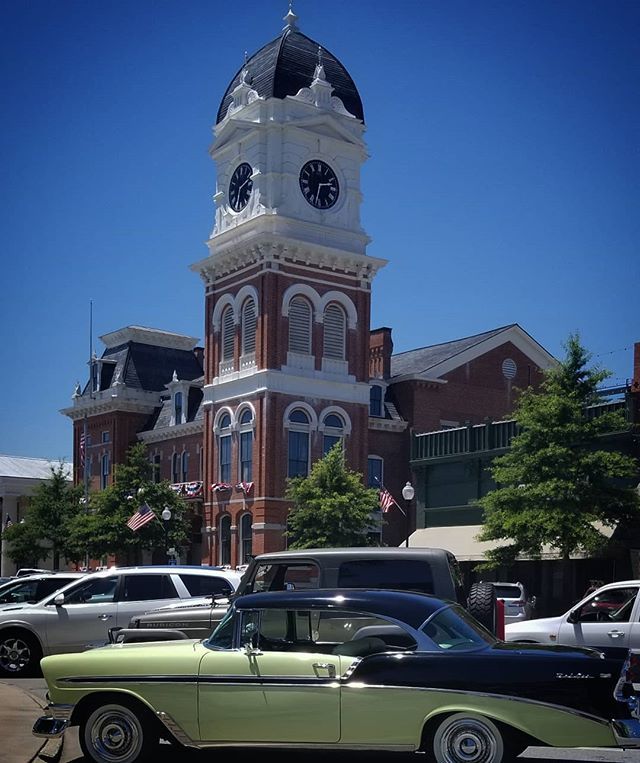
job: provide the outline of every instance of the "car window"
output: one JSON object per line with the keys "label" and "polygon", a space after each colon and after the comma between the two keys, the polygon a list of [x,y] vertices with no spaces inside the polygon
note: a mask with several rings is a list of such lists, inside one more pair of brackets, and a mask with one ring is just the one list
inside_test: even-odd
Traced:
{"label": "car window", "polygon": [[263,563],[256,568],[254,579],[247,592],[255,592],[283,590],[315,589],[319,587],[320,572],[318,567],[311,563],[283,564],[275,564]]}
{"label": "car window", "polygon": [[37,590],[39,581],[35,580],[29,581],[18,581],[12,586],[5,588],[0,594],[0,604],[15,603],[22,603],[37,600]]}
{"label": "car window", "polygon": [[217,649],[231,649],[233,646],[233,638],[235,623],[238,616],[234,609],[229,609],[211,635],[206,644],[212,648]]}
{"label": "car window", "polygon": [[120,598],[124,601],[141,601],[174,598],[178,597],[175,587],[168,575],[161,574],[153,575],[140,574],[138,575],[125,575],[124,577],[122,593]]}
{"label": "car window", "polygon": [[595,592],[576,612],[576,620],[580,622],[629,622],[639,587],[627,586]]}
{"label": "car window", "polygon": [[37,600],[39,601],[59,589],[76,579],[77,578],[69,578],[62,576],[43,580],[38,582],[37,595]]}
{"label": "car window", "polygon": [[180,577],[191,596],[222,595],[226,595],[235,590],[233,584],[225,578],[221,576],[205,575],[197,575],[181,574]]}
{"label": "car window", "polygon": [[467,651],[476,649],[496,642],[495,637],[461,607],[457,605],[439,610],[421,626],[421,630],[432,640],[438,649]]}
{"label": "car window", "polygon": [[107,603],[114,602],[118,579],[114,575],[113,577],[95,578],[85,581],[71,591],[65,593],[64,605],[72,605],[90,603]]}
{"label": "car window", "polygon": [[337,583],[338,587],[359,588],[377,588],[402,590],[433,594],[434,590],[432,571],[429,564],[421,560],[365,559],[345,562],[340,565]]}
{"label": "car window", "polygon": [[507,599],[518,599],[522,598],[522,592],[519,586],[513,585],[502,585],[494,583],[496,598]]}

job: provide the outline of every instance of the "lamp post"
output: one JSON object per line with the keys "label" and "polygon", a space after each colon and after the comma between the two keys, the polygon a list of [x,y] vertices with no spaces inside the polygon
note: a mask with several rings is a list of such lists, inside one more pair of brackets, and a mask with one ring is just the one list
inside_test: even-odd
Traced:
{"label": "lamp post", "polygon": [[415,495],[415,491],[410,481],[408,481],[402,489],[402,495],[406,505],[405,518],[406,516],[406,547],[409,548],[410,524],[410,505]]}
{"label": "lamp post", "polygon": [[169,562],[169,541],[168,537],[169,529],[169,525],[172,515],[172,513],[169,507],[165,507],[162,512],[161,516],[163,521],[164,536],[165,546],[165,558],[168,565]]}

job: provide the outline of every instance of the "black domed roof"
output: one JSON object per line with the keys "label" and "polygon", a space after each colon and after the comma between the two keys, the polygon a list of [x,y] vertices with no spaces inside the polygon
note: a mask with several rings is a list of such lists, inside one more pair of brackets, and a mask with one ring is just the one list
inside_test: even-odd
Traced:
{"label": "black domed roof", "polygon": [[[311,85],[318,60],[318,52],[319,44],[306,36],[293,27],[287,26],[279,37],[270,42],[253,55],[236,74],[227,89],[219,107],[216,124],[223,120],[232,101],[231,93],[240,84],[242,70],[246,68],[249,72],[247,81],[259,96],[266,98],[274,97],[282,99],[289,95],[296,95],[299,90]],[[327,81],[334,87],[333,95],[340,98],[348,112],[364,122],[364,115],[361,99],[354,83],[346,69],[336,57],[322,47],[321,57]]]}

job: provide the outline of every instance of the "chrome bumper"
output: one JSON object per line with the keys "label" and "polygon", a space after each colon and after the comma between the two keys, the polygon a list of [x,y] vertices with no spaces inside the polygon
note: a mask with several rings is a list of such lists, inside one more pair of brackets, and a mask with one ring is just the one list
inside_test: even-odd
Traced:
{"label": "chrome bumper", "polygon": [[634,718],[630,719],[623,719],[611,721],[617,743],[620,747],[627,748],[633,748],[640,747],[640,720]]}
{"label": "chrome bumper", "polygon": [[48,716],[42,716],[35,721],[32,732],[34,736],[45,738],[56,738],[62,736],[69,724],[69,721],[55,718]]}

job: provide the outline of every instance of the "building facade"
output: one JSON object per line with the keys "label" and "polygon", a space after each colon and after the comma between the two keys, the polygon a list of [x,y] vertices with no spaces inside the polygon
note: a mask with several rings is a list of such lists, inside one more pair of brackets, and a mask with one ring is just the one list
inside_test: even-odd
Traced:
{"label": "building facade", "polygon": [[194,539],[190,556],[211,564],[241,565],[252,554],[286,548],[288,504],[284,497],[287,478],[303,475],[337,440],[343,441],[347,462],[372,487],[387,487],[400,504],[387,513],[380,543],[398,546],[415,527],[414,506],[402,507],[401,488],[410,479],[411,434],[506,417],[512,409],[516,387],[536,384],[554,359],[517,324],[449,342],[394,355],[391,328],[370,328],[372,288],[375,275],[387,262],[367,255],[368,237],[360,222],[361,168],[367,158],[364,111],[355,83],[336,56],[298,30],[296,15],[289,10],[282,33],[246,60],[221,97],[210,154],[216,166],[215,219],[206,257],[191,265],[204,284],[204,348],[195,339],[163,331],[130,326],[103,336],[104,355],[92,359],[89,384],[76,390],[72,406],[62,411],[74,421],[75,480],[81,482],[87,469],[92,490],[108,485],[129,444],[143,440],[158,479],[168,479],[192,506]]}

